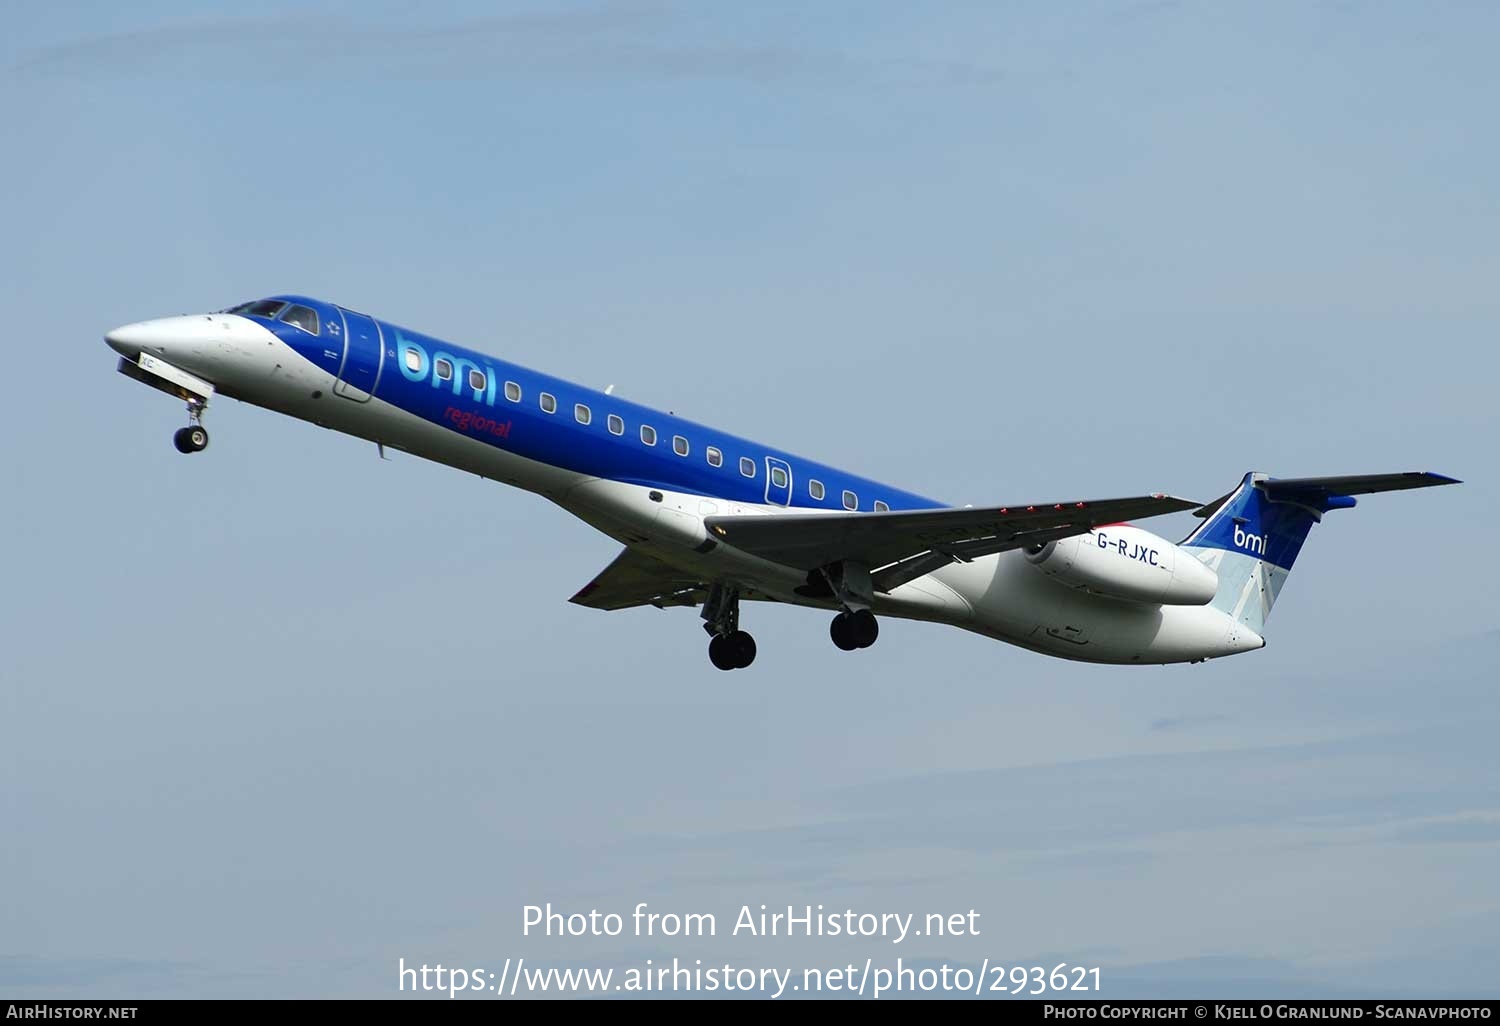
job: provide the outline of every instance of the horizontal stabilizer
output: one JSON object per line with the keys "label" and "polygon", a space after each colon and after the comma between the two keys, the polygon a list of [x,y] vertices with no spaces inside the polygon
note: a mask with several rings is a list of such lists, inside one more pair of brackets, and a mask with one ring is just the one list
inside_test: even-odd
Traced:
{"label": "horizontal stabilizer", "polygon": [[[1358,495],[1462,483],[1457,479],[1430,472],[1398,472],[1398,473],[1297,478],[1266,478],[1259,481],[1258,486],[1268,499],[1296,503],[1324,510],[1347,504],[1329,500]],[[1236,493],[1232,491],[1194,511],[1194,516],[1207,519]]]}
{"label": "horizontal stabilizer", "polygon": [[1270,477],[1260,485],[1271,501],[1291,501],[1319,508],[1328,508],[1331,501],[1342,497],[1461,483],[1456,479],[1429,472],[1404,472],[1399,473],[1280,479]]}

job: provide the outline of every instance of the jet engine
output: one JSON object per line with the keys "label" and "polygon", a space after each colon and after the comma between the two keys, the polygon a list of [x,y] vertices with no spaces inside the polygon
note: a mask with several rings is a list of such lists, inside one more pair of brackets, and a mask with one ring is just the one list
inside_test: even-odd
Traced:
{"label": "jet engine", "polygon": [[1095,530],[1023,550],[1026,558],[1042,573],[1071,588],[1122,600],[1155,605],[1204,605],[1212,600],[1218,588],[1218,575],[1190,553],[1142,529],[1121,525]]}

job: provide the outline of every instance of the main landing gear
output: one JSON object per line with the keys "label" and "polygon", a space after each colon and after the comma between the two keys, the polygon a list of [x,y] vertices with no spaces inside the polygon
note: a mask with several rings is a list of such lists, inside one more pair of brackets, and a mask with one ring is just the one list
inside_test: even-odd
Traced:
{"label": "main landing gear", "polygon": [[714,584],[701,612],[705,631],[710,634],[709,657],[715,667],[724,671],[745,668],[752,664],[756,655],[756,645],[752,636],[739,628],[739,594],[737,589],[725,584]]}
{"label": "main landing gear", "polygon": [[720,670],[728,670],[746,668],[753,662],[756,654],[756,645],[752,635],[739,629],[726,635],[715,635],[711,640],[709,646],[709,658],[713,665]]}
{"label": "main landing gear", "polygon": [[[817,571],[830,589],[821,595],[832,595],[842,609],[830,624],[830,635],[837,648],[846,651],[867,648],[874,644],[879,634],[879,624],[871,609],[874,597],[869,572],[862,567],[840,563]],[[756,644],[752,636],[739,628],[740,592],[733,584],[719,583],[712,586],[701,611],[705,631],[710,635],[709,659],[716,668],[726,671],[750,666],[756,657]]]}
{"label": "main landing gear", "polygon": [[838,562],[822,569],[820,573],[841,609],[830,624],[830,636],[836,646],[844,651],[867,648],[874,644],[879,635],[879,625],[871,609],[874,601],[873,584],[867,567],[849,562]]}
{"label": "main landing gear", "polygon": [[870,647],[877,640],[879,631],[878,622],[870,609],[858,609],[840,613],[830,623],[830,635],[834,643],[840,650],[847,651]]}
{"label": "main landing gear", "polygon": [[208,434],[201,422],[202,416],[207,404],[200,401],[189,401],[187,405],[190,422],[189,426],[175,432],[173,438],[174,447],[181,453],[188,454],[202,451],[207,447],[209,440]]}

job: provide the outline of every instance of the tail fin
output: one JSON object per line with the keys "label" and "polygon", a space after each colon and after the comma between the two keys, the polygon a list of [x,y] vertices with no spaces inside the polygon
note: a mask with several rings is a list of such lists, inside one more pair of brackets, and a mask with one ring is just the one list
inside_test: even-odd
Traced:
{"label": "tail fin", "polygon": [[1247,473],[1235,490],[1196,512],[1206,520],[1179,544],[1218,573],[1220,584],[1212,605],[1263,636],[1264,625],[1310,529],[1328,511],[1356,506],[1354,495],[1458,483],[1455,479],[1429,473],[1416,472],[1376,475],[1288,479],[1275,479],[1260,473]]}

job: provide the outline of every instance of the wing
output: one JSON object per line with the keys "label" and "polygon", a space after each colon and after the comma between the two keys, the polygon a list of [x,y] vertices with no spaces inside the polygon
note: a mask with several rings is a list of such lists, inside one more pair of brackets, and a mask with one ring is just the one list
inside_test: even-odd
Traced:
{"label": "wing", "polygon": [[662,608],[669,606],[701,604],[706,594],[707,586],[696,578],[650,556],[625,548],[616,559],[570,599],[573,603],[597,609],[615,610],[649,604]]}
{"label": "wing", "polygon": [[890,512],[732,516],[709,516],[704,521],[712,537],[763,558],[808,571],[842,561],[858,562],[871,569],[876,590],[886,591],[955,560],[961,561],[1086,532],[1098,526],[1196,508],[1201,504],[1159,494],[1132,498],[979,508],[959,508]]}

